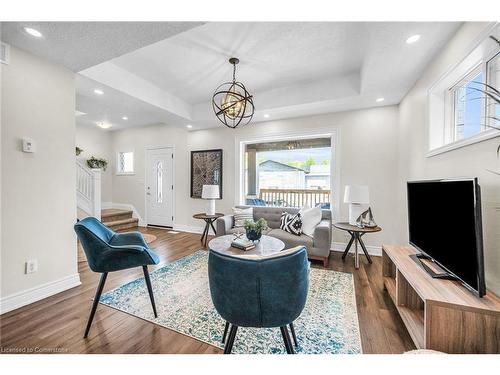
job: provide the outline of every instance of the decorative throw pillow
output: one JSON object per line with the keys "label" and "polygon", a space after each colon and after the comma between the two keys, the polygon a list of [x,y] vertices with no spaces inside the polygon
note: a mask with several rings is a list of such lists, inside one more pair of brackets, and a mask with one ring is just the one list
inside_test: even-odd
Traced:
{"label": "decorative throw pillow", "polygon": [[320,207],[314,207],[312,208],[302,208],[299,212],[301,216],[302,222],[302,232],[308,236],[313,237],[314,235],[314,230],[317,225],[321,222],[322,216],[322,212]]}
{"label": "decorative throw pillow", "polygon": [[234,227],[243,227],[246,220],[253,220],[253,209],[252,207],[244,209],[233,207],[234,223]]}
{"label": "decorative throw pillow", "polygon": [[295,235],[300,236],[302,233],[302,222],[300,213],[294,214],[283,212],[281,216],[280,229]]}

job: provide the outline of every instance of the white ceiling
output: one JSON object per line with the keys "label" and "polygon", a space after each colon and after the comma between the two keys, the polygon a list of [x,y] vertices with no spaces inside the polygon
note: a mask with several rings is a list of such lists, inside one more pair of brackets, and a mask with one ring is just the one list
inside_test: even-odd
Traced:
{"label": "white ceiling", "polygon": [[300,82],[320,79],[359,71],[363,63],[364,51],[368,43],[367,35],[370,30],[367,24],[342,23],[210,23],[186,33],[161,41],[114,59],[113,63],[151,82],[191,104],[195,104],[206,101],[220,83],[230,80],[232,73],[232,67],[228,62],[228,57],[237,56],[240,60],[237,69],[237,78],[246,84],[253,93],[271,88],[287,86]]}
{"label": "white ceiling", "polygon": [[[301,116],[399,103],[433,57],[459,27],[460,23],[335,22],[321,23],[256,23],[223,23],[213,22],[197,27],[85,70],[81,74],[118,89],[145,102],[150,103],[191,122],[195,129],[220,126],[211,109],[210,101],[216,86],[231,79],[232,67],[227,61],[230,56],[238,56],[237,77],[254,96],[256,111],[254,121],[265,121],[264,114],[273,119]],[[411,45],[404,41],[413,34],[422,34],[421,41]],[[380,96],[386,100],[379,104],[374,101]]]}
{"label": "white ceiling", "polygon": [[[78,122],[92,124],[99,121],[110,121],[115,129],[163,122],[180,126],[193,124],[193,130],[210,127],[222,126],[214,116],[210,103],[214,90],[218,85],[231,79],[232,67],[227,61],[230,56],[238,56],[237,77],[254,96],[256,111],[253,122],[265,121],[264,113],[271,119],[295,117],[399,103],[421,74],[429,62],[458,29],[460,23],[436,22],[432,23],[384,22],[330,22],[322,23],[276,22],[183,24],[166,22],[152,30],[141,33],[150,37],[136,37],[134,30],[143,23],[128,23],[122,37],[113,23],[99,25],[99,38],[91,38],[93,46],[84,57],[81,53],[70,58],[72,67],[80,64],[79,59],[99,62],[79,72],[81,76],[77,81],[77,110],[87,113],[78,117]],[[106,49],[122,43],[132,50],[127,53],[115,51],[109,59]],[[419,42],[409,45],[404,41],[414,33],[422,36]],[[104,95],[96,96],[92,90],[99,87],[103,87]],[[57,47],[52,54],[59,60],[69,57],[61,56]],[[61,24],[57,31],[56,40],[65,31]],[[65,38],[63,45],[72,45],[71,38]],[[385,97],[385,102],[375,103],[377,97]],[[47,43],[52,34],[47,34],[42,43]],[[72,23],[65,23],[70,30],[74,30]],[[125,122],[120,118],[125,115],[130,119]],[[81,39],[76,37],[73,44],[77,45]],[[110,34],[111,42],[104,36]]]}
{"label": "white ceiling", "polygon": [[[112,125],[108,130],[114,130],[160,123],[175,123],[181,125],[187,125],[189,122],[182,118],[160,108],[139,100],[136,98],[92,80],[81,75],[77,75],[76,80],[76,95],[77,111],[82,112],[76,119],[77,123],[93,126],[102,122]],[[93,90],[97,88],[103,91],[104,95],[96,95]],[[122,118],[127,116],[127,121]]]}
{"label": "white ceiling", "polygon": [[[169,37],[204,23],[198,22],[1,22],[1,37],[3,41],[33,53],[48,60],[65,66],[76,72]],[[23,27],[31,27],[43,33],[43,38],[39,39],[33,37],[24,32]]]}

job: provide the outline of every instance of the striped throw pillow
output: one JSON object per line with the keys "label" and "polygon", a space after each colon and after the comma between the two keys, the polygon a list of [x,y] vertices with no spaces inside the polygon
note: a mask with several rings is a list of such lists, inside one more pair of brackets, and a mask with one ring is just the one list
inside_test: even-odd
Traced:
{"label": "striped throw pillow", "polygon": [[300,213],[294,214],[283,212],[281,216],[280,227],[280,229],[295,235],[300,236],[302,233],[302,221]]}
{"label": "striped throw pillow", "polygon": [[236,208],[234,206],[233,210],[234,222],[234,227],[243,227],[246,220],[253,220],[253,209],[252,207],[244,209]]}

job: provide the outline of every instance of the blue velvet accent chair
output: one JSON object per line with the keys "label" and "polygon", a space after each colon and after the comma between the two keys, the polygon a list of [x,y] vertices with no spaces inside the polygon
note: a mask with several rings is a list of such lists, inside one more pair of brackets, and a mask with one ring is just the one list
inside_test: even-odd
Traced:
{"label": "blue velvet accent chair", "polygon": [[157,314],[151,283],[147,266],[154,265],[159,263],[159,257],[151,250],[140,232],[116,233],[107,227],[94,217],[88,217],[74,224],[74,229],[81,243],[87,258],[90,269],[95,272],[101,273],[101,277],[98,286],[91,311],[83,338],[87,337],[98,305],[108,273],[111,272],[142,266],[155,318]]}
{"label": "blue velvet accent chair", "polygon": [[[307,297],[309,284],[309,264],[305,247],[299,246],[273,255],[261,257],[243,256],[231,256],[210,251],[208,263],[209,284],[212,300],[217,311],[226,322],[223,342],[225,341],[224,354],[231,353],[238,327],[248,327],[265,328],[280,327],[286,350],[291,355],[294,351],[288,328],[290,326],[296,346],[297,344],[293,323],[300,315],[305,305]],[[230,330],[227,340],[224,339],[230,326]]]}

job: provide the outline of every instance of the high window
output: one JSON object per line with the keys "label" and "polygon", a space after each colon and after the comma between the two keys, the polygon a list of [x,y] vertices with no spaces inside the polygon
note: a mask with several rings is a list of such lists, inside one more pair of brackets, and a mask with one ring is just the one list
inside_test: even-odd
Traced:
{"label": "high window", "polygon": [[131,150],[127,152],[119,152],[117,156],[117,174],[133,174],[134,172],[134,154]]}
{"label": "high window", "polygon": [[[487,62],[486,67],[487,83],[491,86],[495,88],[500,92],[500,51]],[[489,121],[489,126],[500,127],[500,104],[496,102],[487,96],[486,101],[486,109],[487,117]]]}
{"label": "high window", "polygon": [[500,63],[499,50],[500,26],[492,27],[486,30],[482,39],[464,58],[453,67],[430,88],[428,98],[429,132],[429,156],[474,143],[500,135],[500,106],[489,93],[500,90]]}
{"label": "high window", "polygon": [[454,126],[453,137],[455,141],[473,136],[486,129],[484,118],[484,101],[483,96],[479,90],[483,80],[483,73],[480,65],[469,74],[455,86],[451,89],[453,97],[454,106],[453,107]]}

